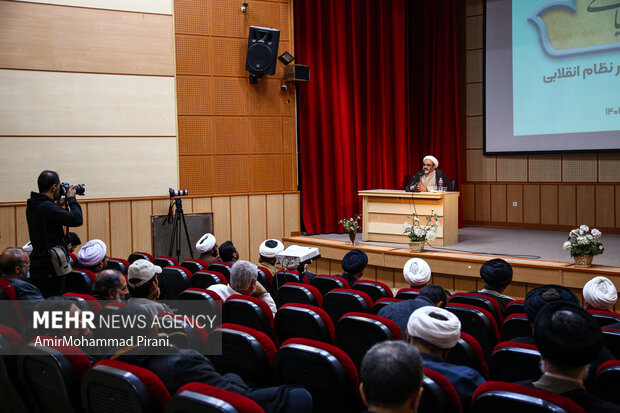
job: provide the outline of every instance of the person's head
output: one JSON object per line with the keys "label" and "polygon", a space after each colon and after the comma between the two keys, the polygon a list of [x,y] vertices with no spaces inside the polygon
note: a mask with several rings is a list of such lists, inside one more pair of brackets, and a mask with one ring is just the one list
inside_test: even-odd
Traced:
{"label": "person's head", "polygon": [[578,297],[573,292],[566,288],[558,285],[544,285],[529,292],[526,296],[524,302],[524,311],[529,321],[533,325],[537,315],[542,308],[548,303],[556,301],[563,301],[572,303],[578,305],[580,304]]}
{"label": "person's head", "polygon": [[220,258],[223,262],[238,261],[239,257],[237,250],[232,241],[227,241],[220,245],[219,250],[219,254]]}
{"label": "person's head", "polygon": [[500,292],[503,292],[507,286],[511,283],[513,276],[513,270],[510,264],[506,261],[500,258],[496,258],[488,261],[483,264],[480,269],[480,275],[484,282],[484,288]]}
{"label": "person's head", "polygon": [[437,158],[431,155],[427,155],[423,160],[423,169],[425,174],[428,174],[432,172],[437,168],[438,168],[438,162]]}
{"label": "person's head", "polygon": [[586,283],[583,288],[583,296],[586,303],[586,308],[600,310],[608,310],[614,306],[618,297],[616,287],[608,278],[601,276],[597,276]]}
{"label": "person's head", "polygon": [[363,275],[363,273],[368,263],[368,258],[367,254],[363,251],[359,249],[352,249],[343,257],[341,265],[345,273],[349,274],[360,280]]}
{"label": "person's head", "polygon": [[145,298],[155,300],[159,297],[159,291],[157,274],[162,273],[162,268],[153,264],[149,260],[140,259],[133,262],[128,269],[128,277],[129,290],[132,296],[138,298]]}
{"label": "person's head", "polygon": [[461,323],[457,316],[447,310],[432,306],[425,306],[414,311],[409,318],[407,326],[407,337],[408,341],[416,346],[420,352],[433,354],[445,358],[449,350],[456,345],[460,337]]}
{"label": "person's head", "polygon": [[23,280],[27,279],[29,275],[30,261],[29,255],[21,248],[17,247],[7,247],[0,255],[0,268],[3,277],[10,278],[19,278]]}
{"label": "person's head", "polygon": [[431,275],[431,269],[429,265],[423,259],[417,258],[410,258],[405,264],[403,268],[403,275],[406,282],[410,284],[411,287],[419,287],[424,285],[430,281]]}
{"label": "person's head", "polygon": [[368,409],[372,411],[380,409],[384,411],[416,412],[422,392],[423,374],[423,364],[422,359],[417,349],[411,345],[399,340],[400,341],[384,341],[376,344],[370,348],[363,358],[360,370],[360,394]]}
{"label": "person's head", "polygon": [[92,291],[94,295],[110,300],[120,301],[124,299],[128,293],[127,283],[124,276],[119,271],[111,269],[107,269],[100,272],[97,276]]}
{"label": "person's head", "polygon": [[118,309],[116,314],[118,318],[122,320],[128,325],[132,325],[131,330],[128,335],[128,329],[116,328],[111,327],[100,333],[107,337],[119,340],[134,336],[143,336],[147,338],[153,338],[157,336],[159,332],[157,326],[153,324],[153,316],[143,306],[135,304],[127,304]]}
{"label": "person's head", "polygon": [[262,262],[268,262],[272,264],[276,263],[276,255],[283,251],[284,247],[283,243],[278,240],[273,239],[269,239],[262,242],[259,248],[260,260]]}
{"label": "person's head", "polygon": [[[68,312],[73,319],[80,319],[81,310],[78,302],[62,296],[55,296],[37,302],[33,309],[40,313],[52,312],[53,311]],[[33,336],[46,336],[57,337],[59,338],[64,336],[79,337],[90,333],[87,327],[83,325],[76,327],[73,323],[69,327],[55,328],[50,325],[47,326],[43,325],[35,329],[31,328],[29,332]]]}
{"label": "person's head", "polygon": [[77,246],[81,245],[81,241],[79,237],[76,233],[72,232],[68,232],[65,237],[65,241],[67,245],[67,248],[68,252],[74,252]]}
{"label": "person's head", "polygon": [[85,243],[79,251],[77,255],[77,261],[81,266],[94,272],[98,272],[107,268],[108,257],[106,244],[102,241],[98,239],[94,239]]}
{"label": "person's head", "polygon": [[425,297],[435,304],[435,306],[443,308],[445,307],[448,299],[446,292],[444,288],[438,285],[431,284],[421,288],[419,296]]}
{"label": "person's head", "polygon": [[40,174],[37,180],[38,189],[40,194],[46,194],[53,198],[60,193],[60,179],[58,173],[48,170],[43,170]]}
{"label": "person's head", "polygon": [[239,293],[245,295],[251,295],[254,291],[258,275],[258,268],[255,264],[242,260],[238,260],[232,267],[230,271],[230,287]]}
{"label": "person's head", "polygon": [[536,318],[533,330],[534,339],[544,361],[545,371],[581,379],[585,371],[586,366],[594,360],[603,348],[603,338],[600,326],[590,313],[576,304],[560,301],[556,301],[548,304],[543,307]]}
{"label": "person's head", "polygon": [[196,246],[197,251],[203,256],[209,256],[218,257],[218,247],[216,242],[216,238],[210,233],[206,233],[197,241]]}

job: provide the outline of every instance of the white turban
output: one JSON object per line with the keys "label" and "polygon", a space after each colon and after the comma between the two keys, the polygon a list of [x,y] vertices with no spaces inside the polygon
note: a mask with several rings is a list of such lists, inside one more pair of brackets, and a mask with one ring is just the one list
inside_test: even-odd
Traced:
{"label": "white turban", "polygon": [[586,283],[583,289],[583,295],[586,302],[593,308],[601,310],[606,310],[614,306],[617,300],[617,291],[615,286],[608,278],[601,276],[597,276]]}
{"label": "white turban", "polygon": [[450,349],[456,345],[460,337],[461,323],[457,316],[447,310],[433,306],[424,306],[414,311],[409,318],[407,326],[407,331],[411,337],[418,338],[423,340],[442,349]]}
{"label": "white turban", "polygon": [[429,265],[423,259],[417,258],[412,258],[407,261],[403,268],[403,274],[405,279],[410,285],[415,286],[420,286],[426,284],[430,280],[431,274],[431,269]]}
{"label": "white turban", "polygon": [[216,239],[212,234],[208,233],[205,233],[199,240],[196,244],[196,248],[198,252],[202,254],[207,252],[211,250],[214,246],[216,243]]}
{"label": "white turban", "polygon": [[103,261],[106,255],[107,250],[106,246],[104,242],[98,239],[94,239],[85,243],[79,251],[77,257],[79,263],[88,267],[96,265]]}
{"label": "white turban", "polygon": [[33,246],[31,242],[32,241],[28,241],[22,248],[22,250],[29,254],[33,251]]}
{"label": "white turban", "polygon": [[284,244],[278,240],[273,239],[269,239],[261,243],[259,250],[260,255],[266,258],[272,258],[276,256],[276,255],[284,250]]}
{"label": "white turban", "polygon": [[423,162],[427,160],[427,159],[432,161],[435,165],[436,169],[439,165],[439,163],[437,159],[437,158],[431,155],[428,155],[424,157]]}

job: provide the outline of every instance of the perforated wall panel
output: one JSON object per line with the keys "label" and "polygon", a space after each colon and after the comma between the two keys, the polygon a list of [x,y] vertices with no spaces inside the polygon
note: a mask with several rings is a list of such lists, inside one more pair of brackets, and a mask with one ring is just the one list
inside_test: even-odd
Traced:
{"label": "perforated wall panel", "polygon": [[560,182],[562,176],[561,169],[562,171],[561,155],[553,155],[529,155],[528,167],[529,169],[529,182]]}
{"label": "perforated wall panel", "polygon": [[518,182],[527,181],[527,158],[523,156],[497,156],[497,181],[516,181]]}
{"label": "perforated wall panel", "polygon": [[595,182],[597,179],[597,154],[564,154],[562,157],[562,166],[563,182]]}
{"label": "perforated wall panel", "polygon": [[599,182],[620,182],[620,153],[601,153],[598,160],[599,172]]}

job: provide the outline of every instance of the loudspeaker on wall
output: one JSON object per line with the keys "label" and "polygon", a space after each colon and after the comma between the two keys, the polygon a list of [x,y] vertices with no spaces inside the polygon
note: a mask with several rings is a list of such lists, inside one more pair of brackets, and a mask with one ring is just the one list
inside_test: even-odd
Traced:
{"label": "loudspeaker on wall", "polygon": [[277,29],[254,26],[250,26],[246,59],[246,65],[245,70],[250,71],[250,78],[252,81],[252,75],[259,77],[265,74],[273,75],[275,73],[278,50],[280,31]]}

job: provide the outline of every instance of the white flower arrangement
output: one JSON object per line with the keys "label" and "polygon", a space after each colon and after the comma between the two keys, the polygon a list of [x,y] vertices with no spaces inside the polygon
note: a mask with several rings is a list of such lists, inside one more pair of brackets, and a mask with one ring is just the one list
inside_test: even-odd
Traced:
{"label": "white flower arrangement", "polygon": [[563,247],[565,250],[570,251],[571,256],[594,255],[602,254],[604,250],[603,246],[600,240],[602,233],[598,229],[594,228],[590,231],[590,228],[586,225],[581,225],[579,228],[571,230],[567,241],[563,243]]}
{"label": "white flower arrangement", "polygon": [[440,217],[431,210],[431,215],[426,217],[426,224],[422,227],[420,224],[420,219],[415,215],[409,218],[412,222],[412,226],[405,222],[403,224],[403,233],[408,235],[410,242],[422,242],[426,240],[431,241],[436,239],[438,229],[440,226],[438,219]]}

